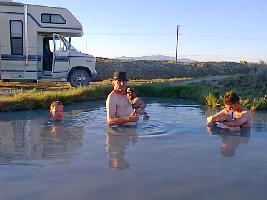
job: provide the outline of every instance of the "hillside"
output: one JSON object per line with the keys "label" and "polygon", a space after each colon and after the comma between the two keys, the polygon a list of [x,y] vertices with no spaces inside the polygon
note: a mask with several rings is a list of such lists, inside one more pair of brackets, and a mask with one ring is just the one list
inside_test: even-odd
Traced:
{"label": "hillside", "polygon": [[94,78],[94,80],[104,80],[112,77],[113,72],[118,70],[121,71],[126,71],[129,79],[154,79],[159,78],[192,77],[198,77],[218,75],[228,75],[241,73],[243,74],[249,72],[249,64],[244,64],[232,62],[195,62],[187,63],[189,62],[175,64],[174,62],[170,61],[148,61],[122,60],[101,58],[97,58],[96,69],[98,73]]}
{"label": "hillside", "polygon": [[[150,56],[133,57],[128,57],[124,56],[116,58],[114,59],[123,60],[148,60],[153,61],[151,60],[158,61],[175,61],[175,57],[168,56],[162,55],[152,55]],[[177,61],[180,62],[194,62],[194,61],[188,58],[178,58]]]}

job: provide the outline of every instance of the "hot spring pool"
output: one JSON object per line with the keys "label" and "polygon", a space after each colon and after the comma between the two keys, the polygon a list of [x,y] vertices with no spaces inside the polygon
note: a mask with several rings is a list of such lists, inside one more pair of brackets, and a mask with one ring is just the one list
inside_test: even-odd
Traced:
{"label": "hot spring pool", "polygon": [[43,110],[16,112],[0,113],[0,182],[1,200],[40,200],[62,199],[67,200],[84,200],[125,199],[129,200],[168,199],[198,200],[217,199],[225,200],[266,199],[267,195],[266,185],[267,181],[267,112],[258,112],[254,114],[254,125],[250,131],[235,133],[208,132],[206,125],[206,116],[216,112],[193,102],[183,100],[159,98],[148,98],[146,109],[150,116],[150,121],[140,121],[136,128],[109,128],[106,123],[105,102],[101,101],[82,103],[64,107],[64,114],[65,118],[63,124],[46,125],[48,118],[48,111]]}

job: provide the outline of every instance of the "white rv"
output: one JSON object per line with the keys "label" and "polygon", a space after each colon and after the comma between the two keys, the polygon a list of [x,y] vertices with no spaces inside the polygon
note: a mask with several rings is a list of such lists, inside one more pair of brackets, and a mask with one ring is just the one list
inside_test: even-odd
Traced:
{"label": "white rv", "polygon": [[71,37],[81,37],[83,34],[82,26],[78,20],[72,15],[70,11],[64,8],[42,6],[36,5],[30,5],[8,1],[0,0],[0,74],[2,80],[65,80],[70,82],[72,86],[77,87],[81,85],[87,85],[90,83],[92,76],[96,74],[95,65],[96,59],[91,55],[85,54],[78,51],[71,45]]}

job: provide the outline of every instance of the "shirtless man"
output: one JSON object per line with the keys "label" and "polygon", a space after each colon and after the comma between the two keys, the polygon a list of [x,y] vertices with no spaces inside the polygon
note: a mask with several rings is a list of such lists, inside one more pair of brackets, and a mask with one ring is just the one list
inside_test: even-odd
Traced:
{"label": "shirtless man", "polygon": [[127,98],[125,94],[125,91],[127,86],[127,82],[126,73],[124,72],[116,72],[115,71],[113,81],[112,79],[113,90],[108,96],[106,101],[107,119],[109,126],[119,125],[126,126],[130,126],[135,125],[139,118],[137,114],[133,109],[131,104]]}
{"label": "shirtless man", "polygon": [[224,100],[225,107],[224,109],[213,116],[209,116],[207,119],[207,124],[208,126],[215,125],[224,129],[228,129],[232,131],[238,131],[242,129],[240,128],[250,128],[252,125],[252,115],[250,111],[246,108],[240,105],[239,96],[238,98],[237,94],[232,91],[225,93]]}

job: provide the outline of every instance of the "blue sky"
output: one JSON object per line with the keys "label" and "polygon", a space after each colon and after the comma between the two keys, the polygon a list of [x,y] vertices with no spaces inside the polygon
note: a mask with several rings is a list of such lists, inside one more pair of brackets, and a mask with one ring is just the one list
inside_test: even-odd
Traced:
{"label": "blue sky", "polygon": [[69,9],[82,24],[84,29],[84,37],[74,40],[73,44],[78,49],[96,56],[105,57],[134,56],[153,55],[157,54],[175,56],[176,34],[176,26],[180,24],[180,29],[178,57],[185,57],[201,61],[236,61],[245,60],[255,62],[260,60],[267,61],[267,1],[263,0],[222,0],[218,1],[212,0],[139,0],[131,1],[115,0],[111,1],[105,0],[56,0],[20,0],[24,3],[64,7]]}

